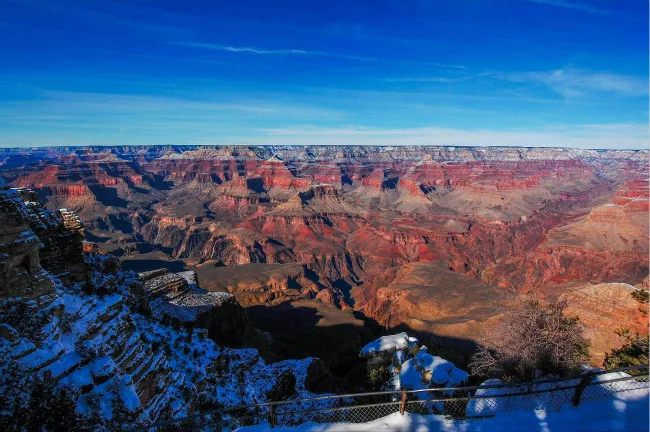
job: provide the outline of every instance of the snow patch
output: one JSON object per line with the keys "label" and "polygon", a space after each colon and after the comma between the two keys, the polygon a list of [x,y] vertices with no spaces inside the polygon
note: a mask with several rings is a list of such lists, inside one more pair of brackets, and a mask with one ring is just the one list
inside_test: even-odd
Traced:
{"label": "snow patch", "polygon": [[399,350],[407,350],[412,344],[417,343],[417,339],[409,336],[404,332],[394,335],[383,336],[369,343],[362,348],[360,354],[361,357],[371,357],[384,354],[391,354]]}

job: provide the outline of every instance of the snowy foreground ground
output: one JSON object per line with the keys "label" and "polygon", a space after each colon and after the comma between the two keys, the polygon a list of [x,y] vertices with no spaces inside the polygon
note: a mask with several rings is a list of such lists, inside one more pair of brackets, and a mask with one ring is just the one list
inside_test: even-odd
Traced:
{"label": "snowy foreground ground", "polygon": [[548,411],[541,410],[502,412],[491,418],[471,420],[447,420],[443,417],[435,415],[424,416],[407,413],[403,416],[398,413],[364,424],[324,424],[308,423],[294,427],[278,427],[272,428],[267,424],[241,428],[238,432],[279,432],[283,431],[290,432],[368,432],[381,431],[414,432],[442,431],[449,432],[475,432],[536,431],[544,432],[567,431],[649,431],[649,399],[647,390],[622,393],[618,398],[614,398],[583,402],[580,406],[563,405],[560,410]]}

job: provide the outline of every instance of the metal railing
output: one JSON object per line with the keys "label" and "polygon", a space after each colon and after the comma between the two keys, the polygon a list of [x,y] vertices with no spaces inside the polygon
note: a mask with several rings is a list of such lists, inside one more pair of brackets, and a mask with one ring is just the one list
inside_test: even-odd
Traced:
{"label": "metal railing", "polygon": [[541,409],[554,410],[568,403],[578,405],[580,401],[614,397],[621,393],[637,390],[649,390],[648,365],[641,365],[604,371],[588,372],[576,377],[491,385],[374,392],[323,396],[246,405],[203,413],[195,416],[164,423],[156,423],[138,430],[155,431],[192,430],[228,432],[244,426],[267,423],[273,426],[279,425],[286,426],[296,425],[309,421],[319,423],[366,423],[395,413],[436,414],[459,419],[473,419],[490,417],[506,411]]}

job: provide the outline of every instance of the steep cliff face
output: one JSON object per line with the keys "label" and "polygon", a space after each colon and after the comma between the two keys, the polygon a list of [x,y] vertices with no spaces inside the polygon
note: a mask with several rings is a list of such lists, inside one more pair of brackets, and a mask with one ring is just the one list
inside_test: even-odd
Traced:
{"label": "steep cliff face", "polygon": [[29,224],[29,210],[23,203],[22,199],[17,191],[0,190],[0,287],[2,298],[23,296],[27,299],[32,299],[53,292],[55,287],[47,272],[41,267],[39,252],[41,241],[31,230]]}
{"label": "steep cliff face", "polygon": [[631,295],[638,289],[630,285],[623,283],[606,283],[592,285],[578,286],[559,297],[568,303],[567,313],[578,316],[585,329],[586,336],[591,340],[590,354],[595,364],[602,364],[606,354],[612,347],[619,348],[627,341],[617,333],[627,330],[644,335],[648,334],[648,305],[638,301]]}
{"label": "steep cliff face", "polygon": [[[145,275],[145,284],[134,273],[121,271],[118,259],[94,252],[92,247],[82,248],[79,236],[75,237],[80,259],[85,271],[76,275],[76,262],[63,261],[65,271],[56,274],[40,266],[40,253],[53,254],[47,250],[57,244],[56,236],[74,235],[56,215],[25,200],[25,195],[16,190],[0,190],[1,251],[0,282],[0,371],[3,377],[0,381],[2,416],[8,416],[30,397],[30,391],[37,376],[47,374],[59,386],[66,386],[81,413],[98,428],[134,426],[163,418],[187,416],[201,409],[264,401],[282,376],[292,375],[295,379],[294,390],[299,396],[310,396],[314,383],[306,380],[312,359],[266,364],[256,350],[224,348],[211,339],[232,342],[240,334],[245,323],[241,308],[230,295],[209,294],[200,290],[193,274],[185,274],[168,281],[159,280],[166,275]],[[169,314],[186,323],[194,317],[194,324],[186,328],[164,324]]]}

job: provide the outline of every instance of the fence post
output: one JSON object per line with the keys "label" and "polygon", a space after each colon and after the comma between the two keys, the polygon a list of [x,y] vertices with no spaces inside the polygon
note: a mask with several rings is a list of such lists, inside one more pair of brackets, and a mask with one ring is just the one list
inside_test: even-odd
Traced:
{"label": "fence post", "polygon": [[272,428],[274,427],[276,422],[275,419],[275,405],[271,404],[273,405],[270,405],[270,427]]}
{"label": "fence post", "polygon": [[405,411],[407,398],[407,394],[405,390],[402,390],[401,400],[400,405],[400,414],[403,415],[404,415]]}
{"label": "fence post", "polygon": [[219,420],[216,425],[216,432],[222,432],[223,430],[223,425],[222,427],[223,419],[223,413],[222,411],[219,415]]}
{"label": "fence post", "polygon": [[586,387],[592,382],[595,377],[595,373],[587,373],[576,386],[573,399],[573,405],[575,406],[579,405],[581,396]]}

